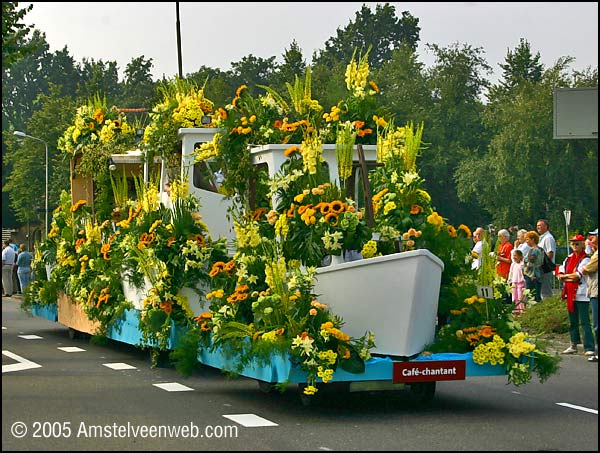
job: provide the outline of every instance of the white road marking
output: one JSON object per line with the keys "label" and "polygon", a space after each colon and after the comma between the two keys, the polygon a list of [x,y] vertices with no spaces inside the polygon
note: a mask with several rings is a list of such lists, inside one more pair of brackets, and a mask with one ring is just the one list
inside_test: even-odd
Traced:
{"label": "white road marking", "polygon": [[575,405],[567,403],[555,403],[558,405],[566,407],[573,409],[580,410],[586,412],[592,413],[597,415],[598,414],[598,410]]}
{"label": "white road marking", "polygon": [[9,372],[20,371],[29,369],[42,367],[43,366],[15,354],[7,350],[2,350],[2,354],[15,360],[20,363],[6,365],[2,365],[2,373]]}
{"label": "white road marking", "polygon": [[277,424],[254,414],[236,414],[232,415],[223,415],[223,417],[227,418],[245,427],[256,427],[275,426],[279,426]]}
{"label": "white road marking", "polygon": [[153,384],[153,385],[166,391],[172,392],[183,391],[191,391],[195,390],[191,388],[175,382],[171,382],[173,383],[169,383]]}
{"label": "white road marking", "polygon": [[43,337],[36,335],[18,335],[19,338],[22,338],[27,340],[42,339],[43,339]]}
{"label": "white road marking", "polygon": [[70,353],[73,352],[83,352],[86,350],[78,347],[58,347],[59,350]]}
{"label": "white road marking", "polygon": [[136,369],[136,367],[129,365],[125,363],[106,363],[102,365],[109,368],[115,370]]}

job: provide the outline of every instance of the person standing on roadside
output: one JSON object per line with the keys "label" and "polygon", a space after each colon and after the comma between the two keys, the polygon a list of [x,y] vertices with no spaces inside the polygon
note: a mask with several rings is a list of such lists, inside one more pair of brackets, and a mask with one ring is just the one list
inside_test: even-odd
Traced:
{"label": "person standing on roadside", "polygon": [[31,263],[33,258],[31,254],[27,251],[25,244],[21,244],[19,248],[19,253],[17,259],[17,263],[18,269],[17,271],[21,289],[21,293],[24,294],[26,288],[30,281],[31,277]]}
{"label": "person standing on roadside", "polygon": [[2,283],[5,297],[12,297],[13,293],[13,276],[12,274],[16,256],[14,249],[10,246],[10,241],[7,240],[3,241],[2,258]]}
{"label": "person standing on roadside", "polygon": [[[556,242],[554,237],[549,230],[549,222],[545,219],[539,219],[536,225],[536,229],[539,235],[539,240],[538,245],[554,263],[555,262],[556,246]],[[542,273],[541,290],[541,299],[552,297],[553,293],[553,272],[548,272],[546,273]]]}
{"label": "person standing on roadside", "polygon": [[510,241],[510,232],[506,229],[501,229],[498,233],[498,239],[499,243],[496,256],[495,254],[497,263],[496,264],[496,274],[507,280],[510,269],[512,261],[512,254],[513,246]]}
{"label": "person standing on roadside", "polygon": [[484,229],[481,227],[477,227],[474,231],[472,237],[474,245],[471,251],[471,255],[472,259],[471,268],[475,270],[479,269],[481,262],[481,257],[483,246],[483,241],[482,243]]}
{"label": "person standing on roadside", "polygon": [[595,356],[595,350],[594,337],[590,323],[589,308],[590,300],[587,294],[587,286],[588,276],[583,274],[583,268],[589,263],[590,259],[585,252],[585,239],[580,233],[570,238],[570,243],[573,251],[564,261],[559,270],[558,279],[563,282],[562,299],[566,300],[568,312],[570,337],[571,345],[561,353],[566,354],[576,354],[578,346],[581,342],[580,326],[583,333],[583,344],[585,352],[585,356],[588,358]]}
{"label": "person standing on roadside", "polygon": [[541,268],[543,261],[543,255],[544,251],[538,247],[539,236],[537,232],[532,230],[525,233],[526,242],[529,247],[528,253],[524,258],[524,267],[523,272],[527,289],[531,290],[534,297],[535,303],[541,302],[541,280],[543,272],[542,272]]}
{"label": "person standing on roadside", "polygon": [[588,233],[588,243],[593,251],[590,261],[583,268],[582,274],[588,276],[587,292],[592,308],[592,318],[593,326],[596,342],[596,351],[595,355],[588,358],[588,361],[593,362],[598,362],[598,236],[598,228]]}
{"label": "person standing on roadside", "polygon": [[516,234],[517,234],[517,238],[514,242],[514,249],[518,249],[522,252],[524,257],[528,254],[530,248],[527,244],[525,238],[525,234],[529,231],[525,229],[519,229]]}

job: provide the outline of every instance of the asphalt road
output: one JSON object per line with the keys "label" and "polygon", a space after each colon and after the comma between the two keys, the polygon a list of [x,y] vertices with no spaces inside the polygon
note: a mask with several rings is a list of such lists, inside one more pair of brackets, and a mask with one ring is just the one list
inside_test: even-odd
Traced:
{"label": "asphalt road", "polygon": [[[458,450],[462,451],[505,450],[598,450],[598,366],[586,361],[582,355],[564,357],[559,374],[542,385],[536,380],[522,388],[506,385],[506,377],[482,377],[439,383],[433,401],[426,405],[416,403],[407,392],[327,392],[307,406],[303,405],[296,386],[289,386],[285,393],[263,393],[253,379],[227,377],[215,369],[199,365],[192,377],[184,378],[171,368],[151,368],[148,353],[137,348],[111,341],[103,345],[92,344],[86,339],[69,339],[67,327],[21,312],[17,298],[2,299],[3,374],[2,379],[2,450],[230,450],[253,451],[314,450]],[[166,391],[165,384],[186,386],[185,391]],[[64,347],[82,349],[67,352]]]}

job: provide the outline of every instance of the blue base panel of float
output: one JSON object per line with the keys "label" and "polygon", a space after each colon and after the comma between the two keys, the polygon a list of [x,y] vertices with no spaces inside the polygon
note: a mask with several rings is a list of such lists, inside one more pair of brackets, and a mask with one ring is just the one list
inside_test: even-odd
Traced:
{"label": "blue base panel of float", "polygon": [[[125,311],[123,317],[116,321],[108,328],[107,337],[114,340],[128,344],[140,346],[150,346],[150,344],[143,341],[142,333],[139,326],[141,312],[138,310],[130,309]],[[167,348],[171,350],[174,349],[184,332],[183,329],[177,328],[171,320],[171,326],[169,339]]]}
{"label": "blue base panel of float", "polygon": [[[239,371],[239,361],[234,357],[230,357],[218,350],[211,351],[204,347],[198,354],[198,361],[202,364],[226,371],[237,373],[243,376],[271,383],[306,383],[307,374],[292,363],[287,356],[277,355],[272,357],[269,363],[252,363]],[[392,379],[395,361],[388,357],[374,357],[365,363],[365,371],[359,374],[351,373],[341,369],[335,371],[332,382],[383,381],[388,381]],[[473,362],[472,353],[440,353],[421,355],[409,362],[434,361],[465,361],[465,377],[486,376],[497,376],[506,374],[505,369],[499,365],[493,366],[489,364],[479,365]],[[142,341],[142,333],[139,328],[140,311],[133,309],[125,311],[123,317],[114,323],[108,330],[107,336],[116,341],[139,346],[149,346]],[[43,306],[39,304],[32,304],[32,314],[57,322],[58,316],[58,309],[56,304],[48,304]],[[183,329],[177,328],[172,324],[168,348],[173,350],[184,333]]]}
{"label": "blue base panel of float", "polygon": [[32,304],[31,309],[32,314],[36,316],[44,318],[57,323],[58,317],[58,308],[57,304],[49,304],[45,305],[37,304]]}
{"label": "blue base panel of float", "polygon": [[[218,351],[209,351],[203,348],[198,355],[198,362],[219,369],[236,373],[243,376],[271,383],[306,383],[307,374],[292,364],[288,358],[280,355],[272,357],[270,363],[266,364],[253,363],[240,370],[238,362],[233,358],[229,358]],[[357,374],[348,372],[341,369],[336,370],[333,376],[332,382],[384,381],[391,381],[393,377],[393,370],[395,361],[388,357],[374,357],[365,363],[365,372]],[[473,362],[472,353],[438,353],[424,356],[420,356],[409,362],[432,361],[465,361],[465,377],[486,376],[497,376],[506,374],[505,369],[499,365],[493,366],[489,364],[479,365]]]}
{"label": "blue base panel of float", "polygon": [[[140,311],[133,309],[129,309],[124,312],[123,317],[116,321],[108,328],[107,337],[116,341],[132,345],[141,346],[149,346],[149,344],[143,342],[141,329],[139,329],[140,315]],[[32,304],[31,309],[32,314],[49,320],[54,322],[58,321],[58,304],[48,304],[44,305],[38,304]],[[168,344],[168,349],[174,349],[184,332],[183,329],[176,328],[172,321],[171,331]]]}

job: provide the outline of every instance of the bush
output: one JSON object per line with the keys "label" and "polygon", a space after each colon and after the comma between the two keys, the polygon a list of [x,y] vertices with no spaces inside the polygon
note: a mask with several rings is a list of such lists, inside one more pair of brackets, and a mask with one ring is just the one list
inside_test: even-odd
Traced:
{"label": "bush", "polygon": [[565,301],[561,300],[560,296],[559,295],[545,299],[540,303],[531,306],[520,316],[519,321],[524,329],[534,334],[563,334],[568,332],[569,328],[568,314]]}

